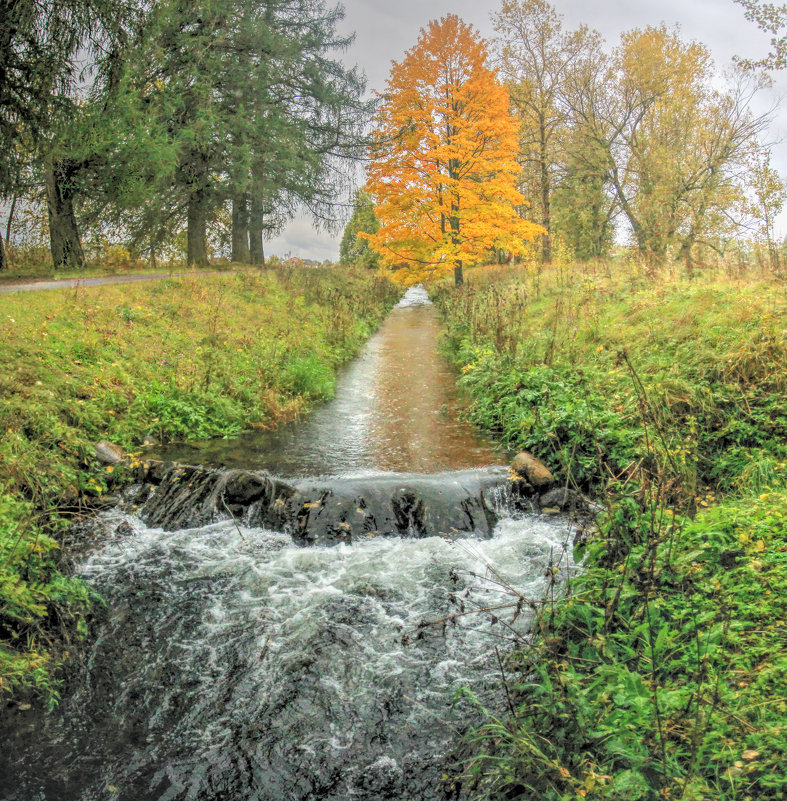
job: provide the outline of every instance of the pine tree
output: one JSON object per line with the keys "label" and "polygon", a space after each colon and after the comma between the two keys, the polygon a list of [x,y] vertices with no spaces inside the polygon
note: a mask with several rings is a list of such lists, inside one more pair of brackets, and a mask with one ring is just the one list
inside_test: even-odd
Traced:
{"label": "pine tree", "polygon": [[[151,128],[166,132],[169,151],[175,155],[175,169],[150,177],[157,187],[152,203],[158,212],[138,218],[143,225],[164,219],[173,227],[187,223],[187,261],[202,266],[208,261],[206,228],[226,202],[233,205],[233,256],[241,261],[263,262],[262,235],[278,229],[303,205],[322,221],[332,220],[344,177],[336,162],[349,155],[359,155],[361,129],[370,107],[362,98],[364,87],[362,76],[339,63],[333,54],[350,42],[335,35],[342,10],[327,8],[323,0],[200,0],[196,3],[166,0],[158,5],[152,30],[134,53],[130,70],[132,85],[148,110]],[[137,229],[136,238],[145,238],[145,232]]]}

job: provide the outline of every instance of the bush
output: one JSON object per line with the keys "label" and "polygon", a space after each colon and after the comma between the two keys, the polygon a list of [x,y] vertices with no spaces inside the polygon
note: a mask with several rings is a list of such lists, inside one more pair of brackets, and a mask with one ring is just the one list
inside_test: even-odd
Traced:
{"label": "bush", "polygon": [[787,707],[787,659],[783,646],[787,590],[787,303],[777,286],[707,275],[701,284],[671,278],[656,286],[607,268],[527,274],[515,269],[476,270],[463,293],[445,287],[433,294],[446,319],[445,349],[460,370],[471,399],[471,417],[513,446],[533,450],[564,480],[602,499],[606,510],[584,555],[584,569],[564,595],[552,592],[534,621],[535,640],[510,654],[506,664],[513,713],[504,719],[492,716],[476,734],[477,755],[466,770],[477,797],[493,799],[632,801],[782,798],[787,790],[783,722]]}

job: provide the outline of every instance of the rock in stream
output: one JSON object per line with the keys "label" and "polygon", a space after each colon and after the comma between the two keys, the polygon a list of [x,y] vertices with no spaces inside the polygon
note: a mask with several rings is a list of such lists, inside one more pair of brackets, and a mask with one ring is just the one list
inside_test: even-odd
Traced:
{"label": "rock in stream", "polygon": [[368,472],[357,476],[285,480],[261,471],[225,470],[167,463],[157,464],[145,471],[145,480],[134,499],[142,519],[149,525],[171,530],[200,526],[232,517],[249,525],[287,531],[299,545],[349,543],[364,537],[401,536],[489,537],[503,509],[530,509],[529,486],[503,466],[428,475]]}

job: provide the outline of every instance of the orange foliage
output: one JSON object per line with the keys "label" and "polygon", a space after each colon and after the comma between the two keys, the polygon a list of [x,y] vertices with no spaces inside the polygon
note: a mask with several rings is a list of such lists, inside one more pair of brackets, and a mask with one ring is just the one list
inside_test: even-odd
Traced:
{"label": "orange foliage", "polygon": [[422,28],[417,44],[393,67],[378,115],[367,188],[376,200],[376,212],[382,226],[376,234],[362,234],[388,265],[399,266],[395,276],[407,285],[455,271],[461,281],[461,266],[489,260],[493,248],[520,255],[525,243],[544,231],[540,226],[521,218],[517,210],[527,203],[515,186],[520,167],[516,160],[518,121],[511,113],[508,90],[498,82],[495,71],[486,67],[487,48],[476,30],[451,14]]}

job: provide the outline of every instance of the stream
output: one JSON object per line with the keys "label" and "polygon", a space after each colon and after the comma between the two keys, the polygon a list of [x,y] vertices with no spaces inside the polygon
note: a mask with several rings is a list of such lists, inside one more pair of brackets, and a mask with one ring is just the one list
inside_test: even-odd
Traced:
{"label": "stream", "polygon": [[178,444],[156,450],[155,457],[186,463],[230,467],[258,467],[280,476],[334,475],[367,471],[431,473],[505,463],[507,457],[492,441],[461,419],[462,400],[457,391],[455,376],[438,351],[439,317],[423,287],[411,288],[370,339],[361,355],[339,376],[335,398],[315,411],[309,418],[269,431],[254,431],[232,440],[211,440],[186,446]]}
{"label": "stream", "polygon": [[[96,541],[75,571],[105,599],[93,625],[96,634],[52,715],[21,710],[11,715],[0,755],[0,798],[4,801],[440,801],[466,797],[456,768],[462,736],[483,719],[478,706],[499,710],[505,702],[499,655],[527,633],[530,607],[519,598],[539,599],[553,570],[569,576],[572,532],[563,518],[536,514],[510,491],[504,453],[462,420],[453,377],[436,350],[439,321],[423,289],[411,289],[338,382],[336,398],[305,420],[275,432],[256,432],[240,439],[167,449],[160,456],[198,466],[186,475],[173,467],[154,484],[128,492],[125,504],[90,521],[83,535]],[[203,516],[171,516],[170,500]]]}

